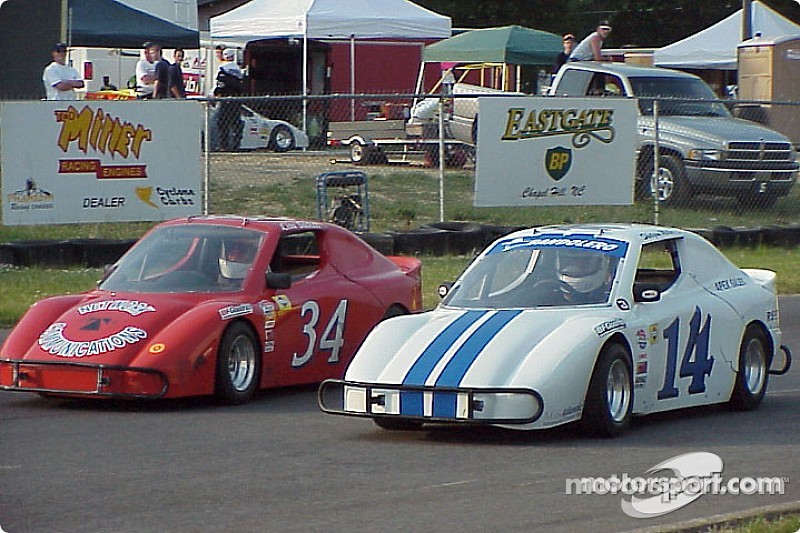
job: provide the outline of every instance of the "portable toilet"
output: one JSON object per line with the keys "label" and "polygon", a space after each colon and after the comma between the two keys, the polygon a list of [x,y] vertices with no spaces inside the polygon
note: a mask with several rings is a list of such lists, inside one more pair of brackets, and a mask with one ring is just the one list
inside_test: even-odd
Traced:
{"label": "portable toilet", "polygon": [[[757,37],[744,41],[738,45],[738,99],[769,102],[796,102],[800,100],[800,35],[787,35],[768,39]],[[759,109],[741,113],[744,118],[753,118],[788,136],[795,146],[800,145],[800,105],[761,104]]]}

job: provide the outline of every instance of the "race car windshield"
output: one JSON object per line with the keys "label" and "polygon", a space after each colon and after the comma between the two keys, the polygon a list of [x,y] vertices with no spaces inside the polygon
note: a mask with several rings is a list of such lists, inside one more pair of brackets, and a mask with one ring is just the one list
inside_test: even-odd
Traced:
{"label": "race car windshield", "polygon": [[262,240],[263,233],[236,227],[186,224],[158,228],[147,236],[122,258],[110,274],[99,285],[100,289],[122,292],[148,292],[171,293],[236,291],[241,289],[244,280],[251,268]]}
{"label": "race car windshield", "polygon": [[619,262],[619,258],[603,252],[589,249],[522,247],[484,255],[479,262],[471,266],[458,283],[442,302],[443,306],[473,308],[528,308],[603,304],[607,303]]}

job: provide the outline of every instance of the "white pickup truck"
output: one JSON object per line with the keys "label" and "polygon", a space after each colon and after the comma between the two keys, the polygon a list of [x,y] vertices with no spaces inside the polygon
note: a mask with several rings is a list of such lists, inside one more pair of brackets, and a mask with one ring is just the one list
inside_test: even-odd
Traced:
{"label": "white pickup truck", "polygon": [[[637,67],[623,64],[588,62],[569,62],[560,69],[550,90],[550,96],[603,97],[638,97],[638,134],[637,189],[641,196],[650,195],[654,189],[664,204],[674,204],[703,193],[737,197],[742,204],[748,206],[771,207],[778,197],[787,195],[795,183],[798,169],[797,154],[788,137],[755,122],[734,118],[724,104],[717,101],[713,91],[697,76],[669,69]],[[653,172],[655,132],[654,101],[658,101],[659,157],[658,173]]]}
{"label": "white pickup truck", "polygon": [[[641,198],[650,197],[654,189],[663,205],[675,205],[702,193],[736,197],[745,206],[771,207],[779,197],[787,195],[795,183],[798,169],[797,153],[786,136],[757,123],[733,117],[726,106],[718,100],[709,86],[699,77],[676,70],[640,67],[623,64],[587,61],[567,63],[560,69],[549,91],[550,96],[638,98],[637,194]],[[465,84],[456,84],[452,118],[449,129],[454,138],[465,143],[475,144],[477,138],[478,114],[477,98],[489,92],[496,95],[502,91]],[[654,173],[654,155],[655,133],[654,109],[656,100],[658,104],[659,171]]]}

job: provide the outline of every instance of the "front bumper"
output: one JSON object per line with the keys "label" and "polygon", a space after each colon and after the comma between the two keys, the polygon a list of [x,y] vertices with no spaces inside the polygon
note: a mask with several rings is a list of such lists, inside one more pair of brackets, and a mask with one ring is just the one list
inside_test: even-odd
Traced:
{"label": "front bumper", "polygon": [[162,372],[153,369],[91,364],[78,362],[28,361],[0,359],[0,390],[42,393],[55,395],[136,399],[141,398],[155,399],[165,396],[169,385],[167,378]]}
{"label": "front bumper", "polygon": [[783,196],[789,193],[797,178],[797,165],[775,165],[779,168],[755,170],[726,168],[699,162],[686,161],[686,173],[688,182],[698,188],[711,191],[751,191],[768,192],[777,196]]}
{"label": "front bumper", "polygon": [[436,422],[521,425],[535,422],[543,413],[543,400],[536,391],[522,388],[452,388],[373,384],[334,380],[326,380],[320,386],[318,393],[318,404],[325,413],[364,417],[392,417],[425,422]]}

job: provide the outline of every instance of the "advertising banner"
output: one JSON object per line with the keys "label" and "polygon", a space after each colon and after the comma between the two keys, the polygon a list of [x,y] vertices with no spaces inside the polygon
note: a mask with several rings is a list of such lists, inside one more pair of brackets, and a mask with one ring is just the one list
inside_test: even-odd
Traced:
{"label": "advertising banner", "polygon": [[200,213],[202,208],[201,187],[200,132],[202,122],[202,108],[198,102],[174,100],[120,101],[76,101],[7,102],[0,104],[0,163],[2,170],[2,209],[4,225],[137,221],[157,221]]}
{"label": "advertising banner", "polygon": [[478,131],[475,201],[476,207],[582,205],[624,205],[633,203],[637,113],[636,100],[619,98],[598,98],[514,97],[502,98],[482,97],[478,99],[480,121]]}

